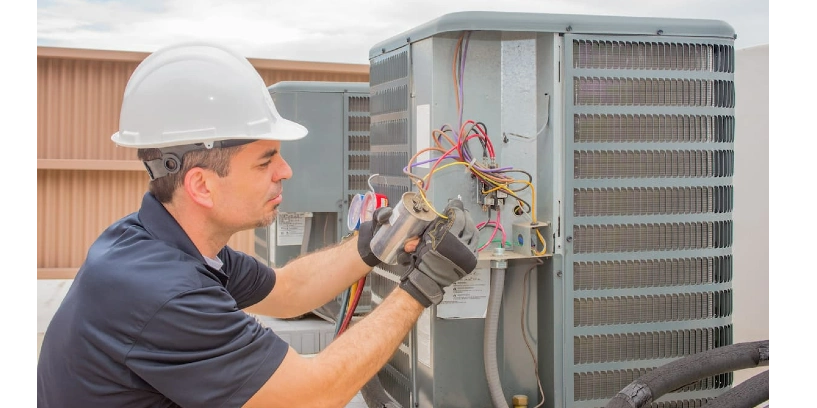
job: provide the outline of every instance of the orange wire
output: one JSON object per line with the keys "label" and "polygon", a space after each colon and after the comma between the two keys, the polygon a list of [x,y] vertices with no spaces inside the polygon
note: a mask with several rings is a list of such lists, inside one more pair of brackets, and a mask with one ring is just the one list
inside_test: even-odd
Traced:
{"label": "orange wire", "polygon": [[459,51],[462,42],[465,34],[463,33],[460,37],[455,48],[455,56],[452,61],[452,74],[454,85],[454,89],[455,97],[457,108],[457,112],[461,111],[460,110],[459,89],[456,71],[456,64],[458,59]]}

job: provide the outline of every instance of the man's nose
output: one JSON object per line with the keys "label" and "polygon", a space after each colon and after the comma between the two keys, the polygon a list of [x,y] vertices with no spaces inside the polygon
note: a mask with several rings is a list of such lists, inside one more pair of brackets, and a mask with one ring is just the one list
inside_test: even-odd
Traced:
{"label": "man's nose", "polygon": [[286,160],[281,157],[280,160],[281,162],[277,170],[274,175],[274,181],[282,180],[291,178],[293,174],[292,170]]}

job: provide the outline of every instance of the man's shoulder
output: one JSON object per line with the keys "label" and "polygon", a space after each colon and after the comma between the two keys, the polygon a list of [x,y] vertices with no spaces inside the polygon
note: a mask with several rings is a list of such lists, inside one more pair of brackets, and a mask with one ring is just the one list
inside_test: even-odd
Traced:
{"label": "man's shoulder", "polygon": [[125,293],[138,293],[142,296],[161,299],[186,291],[199,288],[210,283],[206,279],[202,279],[202,273],[206,272],[206,268],[200,260],[170,243],[155,238],[148,233],[135,221],[126,217],[108,228],[92,245],[83,264],[77,274],[77,283],[90,286],[101,287]]}

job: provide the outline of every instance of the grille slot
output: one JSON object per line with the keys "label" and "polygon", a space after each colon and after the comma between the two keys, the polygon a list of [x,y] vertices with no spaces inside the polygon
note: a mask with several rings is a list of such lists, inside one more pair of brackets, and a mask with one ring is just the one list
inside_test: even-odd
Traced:
{"label": "grille slot", "polygon": [[703,71],[716,72],[734,72],[734,48],[730,46],[705,44],[654,42],[609,41],[591,40],[575,40],[573,44],[573,66],[577,68],[606,69]]}
{"label": "grille slot", "polygon": [[707,222],[638,224],[596,225],[576,225],[573,230],[574,244],[574,253],[583,253],[630,252],[681,250],[718,248],[730,247],[732,243],[732,221]]}
{"label": "grille slot", "polygon": [[696,285],[731,282],[733,271],[733,264],[732,255],[715,257],[698,258],[633,260],[617,261],[574,262],[574,290],[598,290],[632,288],[663,287],[685,285]]}
{"label": "grille slot", "polygon": [[574,105],[579,106],[673,106],[734,108],[734,85],[733,81],[692,79],[662,78],[648,78],[574,77]]}
{"label": "grille slot", "polygon": [[574,298],[574,323],[575,327],[665,322],[674,321],[684,321],[715,318],[730,316],[732,311],[732,290],[723,291],[657,295],[625,296],[595,298]]}
{"label": "grille slot", "polygon": [[668,177],[687,178],[712,177],[729,177],[733,176],[734,160],[733,150],[651,150],[629,151],[588,151],[576,150],[574,154],[574,178],[579,179],[652,178],[664,178]]}
{"label": "grille slot", "polygon": [[[635,369],[574,373],[574,397],[576,401],[599,399],[609,399],[616,395],[620,390],[636,379],[649,373],[654,368],[645,368],[641,369]],[[700,391],[724,388],[732,384],[733,378],[732,372],[705,378],[685,386],[674,392]]]}
{"label": "grille slot", "polygon": [[593,142],[612,142],[616,143],[635,142],[661,142],[665,143],[678,142],[734,142],[735,124],[733,116],[687,115],[659,115],[575,114],[574,119],[574,141],[578,143]]}
{"label": "grille slot", "polygon": [[574,364],[584,364],[656,359],[675,358],[710,350],[719,347],[732,344],[732,325],[726,326],[685,330],[613,334],[607,335],[580,336],[574,337]]}
{"label": "grille slot", "polygon": [[574,215],[579,217],[584,216],[645,215],[695,214],[731,212],[733,207],[733,186],[702,186],[700,187],[663,187],[574,189]]}
{"label": "grille slot", "polygon": [[372,124],[371,128],[372,144],[376,146],[385,145],[403,145],[408,143],[408,123],[407,119],[401,119],[397,120],[392,120],[384,121]]}

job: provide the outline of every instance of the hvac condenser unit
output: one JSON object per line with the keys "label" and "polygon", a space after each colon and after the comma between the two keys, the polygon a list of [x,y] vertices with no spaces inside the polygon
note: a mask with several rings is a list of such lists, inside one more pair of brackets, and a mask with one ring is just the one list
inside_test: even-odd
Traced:
{"label": "hvac condenser unit", "polygon": [[[439,211],[451,197],[461,196],[481,229],[480,262],[470,281],[449,290],[442,305],[427,310],[378,376],[383,388],[403,407],[486,407],[510,404],[513,395],[526,394],[532,407],[541,402],[540,383],[546,407],[600,407],[634,379],[677,358],[732,343],[732,223],[735,120],[734,30],[722,21],[517,13],[466,12],[449,14],[377,44],[370,51],[371,172],[383,175],[373,180],[374,189],[394,202],[403,192],[424,190],[428,202]],[[660,398],[652,407],[699,407],[731,387],[731,372],[699,381]],[[372,277],[372,299],[375,306],[394,288],[403,269],[385,265]]]}
{"label": "hvac condenser unit", "polygon": [[[282,266],[299,255],[333,245],[350,232],[346,222],[351,195],[366,193],[369,170],[369,83],[354,82],[282,81],[268,88],[277,109],[283,117],[301,124],[307,128],[309,134],[300,140],[282,143],[281,153],[292,169],[293,177],[283,182],[285,200],[280,204],[278,218],[271,226],[255,230],[255,255],[271,266]],[[340,308],[340,296],[313,312],[328,321],[334,321]],[[366,313],[371,306],[368,281],[356,310],[360,313]]]}

